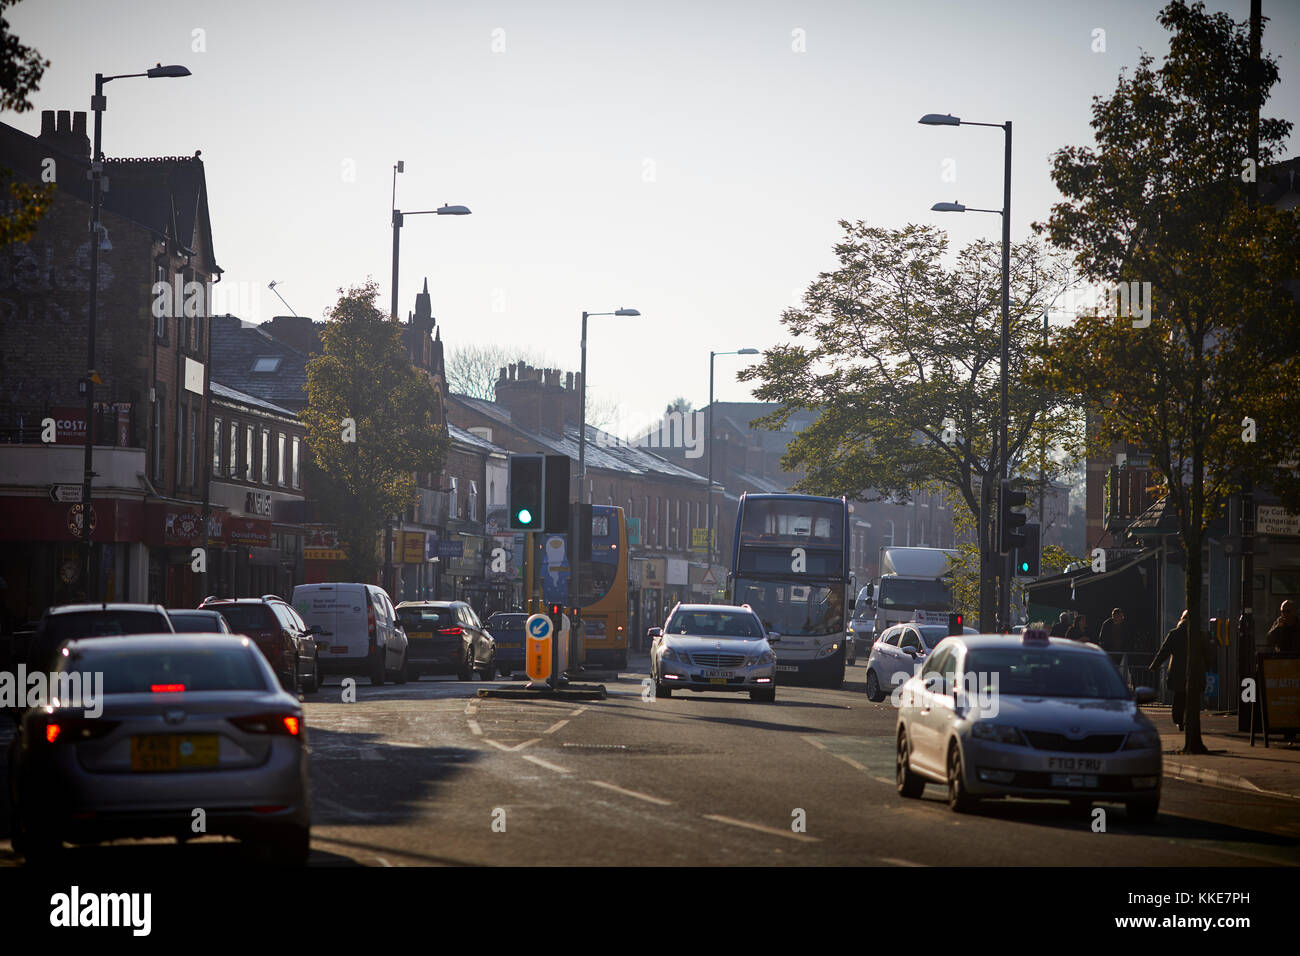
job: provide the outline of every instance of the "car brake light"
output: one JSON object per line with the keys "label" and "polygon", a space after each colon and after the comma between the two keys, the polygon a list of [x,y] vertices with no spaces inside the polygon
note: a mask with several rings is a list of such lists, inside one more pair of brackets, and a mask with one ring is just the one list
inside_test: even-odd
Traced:
{"label": "car brake light", "polygon": [[298,716],[290,714],[265,713],[234,718],[230,718],[230,722],[246,732],[253,733],[263,733],[271,735],[299,736],[301,729],[301,721]]}
{"label": "car brake light", "polygon": [[185,684],[153,684],[150,688],[152,693],[176,693],[183,692],[187,689]]}
{"label": "car brake light", "polygon": [[440,628],[437,632],[438,634],[449,635],[459,635],[463,633],[462,627],[457,626],[452,627]]}
{"label": "car brake light", "polygon": [[52,743],[58,739],[62,729],[60,725],[56,723],[51,723],[46,725],[45,730],[45,734],[47,742]]}
{"label": "car brake light", "polygon": [[62,717],[64,718],[50,718],[44,728],[44,735],[47,743],[53,743],[59,740],[87,740],[106,735],[118,726],[119,722],[88,718]]}

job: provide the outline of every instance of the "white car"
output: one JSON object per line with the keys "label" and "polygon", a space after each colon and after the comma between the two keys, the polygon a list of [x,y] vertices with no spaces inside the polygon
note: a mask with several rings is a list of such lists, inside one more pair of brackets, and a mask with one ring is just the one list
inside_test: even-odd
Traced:
{"label": "white car", "polygon": [[913,675],[929,654],[948,634],[948,626],[909,622],[888,627],[872,646],[867,665],[866,685],[868,698],[877,702],[885,699],[893,689],[901,686]]}
{"label": "white car", "polygon": [[1048,636],[1046,631],[1032,630],[1023,635],[962,635],[945,638],[928,657],[920,673],[903,686],[898,714],[896,775],[897,789],[903,797],[920,797],[927,782],[947,785],[949,806],[956,812],[969,811],[980,798],[1009,796],[1065,799],[1078,809],[1090,808],[1094,801],[1124,802],[1130,819],[1148,823],[1158,814],[1162,768],[1159,734],[1138,705],[1154,699],[1154,691],[1144,687],[1131,691],[1105,652],[1096,646]]}
{"label": "white car", "polygon": [[674,688],[696,691],[748,692],[752,700],[770,702],[775,700],[775,655],[769,642],[777,640],[776,634],[764,633],[762,622],[752,609],[746,606],[679,604],[674,607],[664,628],[650,628],[647,635],[651,638],[650,669],[657,697],[671,697]]}

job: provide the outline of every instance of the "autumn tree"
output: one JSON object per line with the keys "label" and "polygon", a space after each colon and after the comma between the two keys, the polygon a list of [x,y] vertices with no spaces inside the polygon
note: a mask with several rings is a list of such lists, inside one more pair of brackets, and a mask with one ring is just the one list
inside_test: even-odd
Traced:
{"label": "autumn tree", "polygon": [[437,387],[411,364],[401,338],[401,327],[378,305],[379,286],[370,279],[365,284],[345,290],[326,318],[330,320],[321,331],[322,350],[307,365],[308,406],[300,415],[307,429],[307,442],[323,480],[313,489],[328,519],[337,527],[340,544],[347,554],[345,572],[351,580],[372,581],[380,561],[375,544],[388,516],[402,511],[417,500],[416,472],[441,472],[449,444]]}
{"label": "autumn tree", "polygon": [[[908,499],[913,490],[927,486],[952,492],[966,507],[976,534],[981,629],[993,629],[997,580],[1004,563],[996,553],[994,505],[1000,464],[1001,246],[984,240],[965,247],[947,264],[947,235],[934,227],[911,225],[895,230],[842,220],[843,238],[834,248],[839,265],[811,283],[800,306],[786,310],[781,321],[795,341],[769,349],[761,363],[740,371],[739,379],[758,382],[754,396],[781,406],[754,424],[779,429],[796,410],[812,410],[820,416],[791,440],[782,463],[788,471],[805,470],[798,490],[862,500]],[[1019,384],[1029,344],[1041,340],[1041,317],[1070,283],[1068,269],[1034,240],[1013,245],[1011,253],[1010,374],[1010,470],[1053,479],[1063,467],[1051,449],[1076,445],[1072,405],[1049,390]]]}
{"label": "autumn tree", "polygon": [[[35,93],[49,61],[42,58],[37,50],[20,42],[3,15],[5,9],[14,5],[19,0],[0,0],[0,110],[12,110],[19,113],[31,110],[30,94]],[[15,242],[28,242],[34,235],[37,223],[52,201],[54,183],[34,188],[18,182],[10,182],[7,189],[12,201],[12,211],[0,217],[0,246]],[[11,170],[0,166],[0,180],[9,179],[13,174]]]}
{"label": "autumn tree", "polygon": [[[1279,77],[1275,59],[1262,57],[1253,83],[1248,29],[1229,18],[1177,0],[1164,7],[1158,20],[1172,32],[1169,54],[1159,68],[1144,54],[1131,77],[1122,72],[1113,95],[1093,99],[1092,120],[1096,146],[1062,148],[1053,157],[1053,177],[1065,200],[1055,205],[1043,230],[1057,248],[1071,252],[1079,272],[1095,283],[1127,285],[1129,310],[1116,300],[1056,332],[1029,381],[1081,397],[1096,416],[1104,440],[1133,442],[1149,453],[1177,518],[1185,562],[1185,590],[1193,637],[1204,634],[1202,560],[1209,524],[1245,475],[1281,488],[1288,480],[1278,467],[1295,457],[1296,423],[1300,418],[1300,330],[1295,299],[1286,284],[1300,274],[1300,216],[1268,207],[1250,208],[1254,177],[1276,155],[1293,126],[1289,121],[1258,119],[1259,170],[1249,162],[1249,126]],[[1204,686],[1203,639],[1190,640],[1184,750],[1205,753],[1200,734],[1199,704]]]}

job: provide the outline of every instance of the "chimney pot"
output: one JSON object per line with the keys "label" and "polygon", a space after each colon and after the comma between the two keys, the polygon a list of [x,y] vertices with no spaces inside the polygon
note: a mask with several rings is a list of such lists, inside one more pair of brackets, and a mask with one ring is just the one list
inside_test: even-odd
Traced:
{"label": "chimney pot", "polygon": [[40,137],[47,137],[55,133],[55,110],[43,110],[41,114],[42,121]]}
{"label": "chimney pot", "polygon": [[78,111],[73,114],[73,133],[79,136],[87,136],[87,114],[83,111]]}
{"label": "chimney pot", "polygon": [[67,110],[58,110],[57,117],[56,131],[60,133],[71,133],[71,111]]}

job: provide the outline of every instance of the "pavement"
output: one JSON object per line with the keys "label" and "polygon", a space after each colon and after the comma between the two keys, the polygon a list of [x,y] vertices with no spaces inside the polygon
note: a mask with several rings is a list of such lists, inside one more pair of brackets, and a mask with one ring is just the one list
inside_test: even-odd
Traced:
{"label": "pavement", "polygon": [[1202,712],[1202,740],[1211,753],[1190,755],[1181,753],[1185,736],[1172,722],[1169,705],[1151,705],[1143,708],[1153,721],[1161,734],[1165,776],[1213,786],[1300,800],[1300,741],[1289,743],[1279,735],[1270,735],[1268,748],[1264,748],[1262,735],[1257,734],[1255,746],[1250,746],[1250,732],[1237,730],[1237,714]]}

